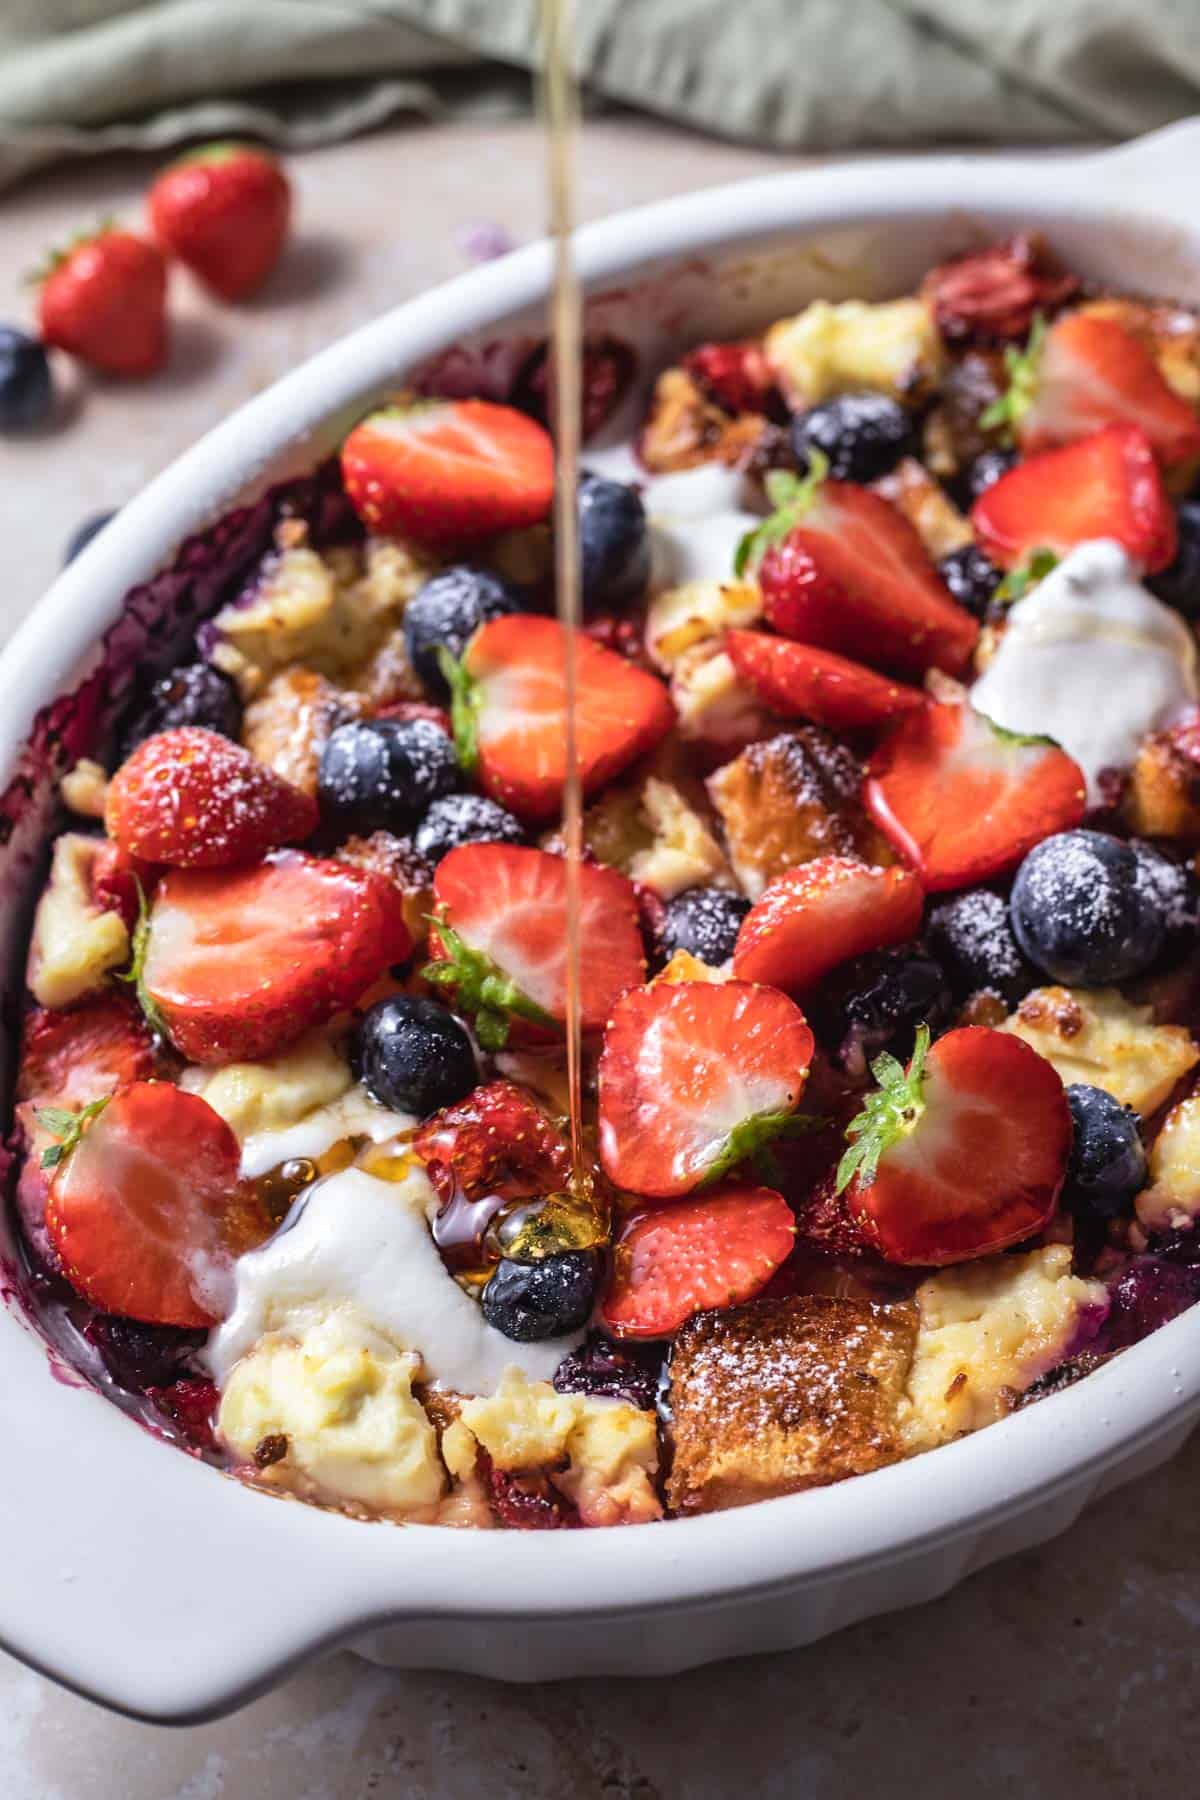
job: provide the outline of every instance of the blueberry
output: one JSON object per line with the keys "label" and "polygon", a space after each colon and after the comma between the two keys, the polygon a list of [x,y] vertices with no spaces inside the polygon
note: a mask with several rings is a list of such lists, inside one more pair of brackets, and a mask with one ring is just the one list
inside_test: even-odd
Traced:
{"label": "blueberry", "polygon": [[113,1381],[127,1391],[140,1394],[150,1388],[170,1386],[185,1373],[192,1354],[204,1345],[204,1331],[145,1324],[122,1316],[100,1314],[91,1319],[82,1334],[96,1351]]}
{"label": "blueberry", "polygon": [[443,647],[457,659],[481,623],[521,609],[520,598],[510,586],[491,572],[465,565],[457,565],[442,570],[427,581],[411,599],[403,617],[408,660],[427,689],[442,697],[449,691],[439,666],[438,651]]}
{"label": "blueberry", "polygon": [[465,1098],[478,1084],[478,1073],[470,1040],[462,1025],[434,1001],[398,994],[377,1003],[368,1010],[359,1023],[352,1048],[352,1062],[357,1075],[372,1098],[388,1109],[424,1118]]}
{"label": "blueberry", "polygon": [[598,1260],[594,1252],[577,1250],[551,1255],[529,1263],[502,1258],[482,1293],[482,1311],[488,1323],[516,1342],[531,1342],[563,1335],[584,1326],[591,1314],[598,1278]]}
{"label": "blueberry", "polygon": [[318,796],[324,825],[343,834],[369,834],[378,830],[403,832],[411,828],[432,802],[456,788],[461,776],[452,742],[439,725],[425,718],[406,720],[374,719],[351,721],[336,727],[323,748],[318,771]]}
{"label": "blueberry", "polygon": [[53,396],[52,381],[48,357],[42,344],[27,334],[11,327],[0,327],[0,432],[9,433],[30,429],[45,422],[51,411]]}
{"label": "blueberry", "polygon": [[980,620],[984,618],[1002,578],[1002,572],[977,545],[968,544],[951,552],[938,563],[938,571],[955,600]]}
{"label": "blueberry", "polygon": [[1163,912],[1166,934],[1166,948],[1178,950],[1191,946],[1200,930],[1200,883],[1189,861],[1178,862],[1151,844],[1141,840],[1131,840],[1130,847],[1137,858],[1142,879],[1151,887]]}
{"label": "blueberry", "polygon": [[829,474],[836,479],[866,484],[886,474],[905,456],[917,453],[916,423],[910,414],[892,398],[874,391],[841,394],[797,416],[792,423],[792,445],[798,464],[807,469],[810,451],[817,448],[829,459]]}
{"label": "blueberry", "polygon": [[1147,1255],[1135,1259],[1112,1289],[1111,1309],[1104,1324],[1100,1342],[1106,1351],[1124,1349],[1139,1341],[1200,1300],[1200,1268],[1182,1265]]}
{"label": "blueberry", "polygon": [[984,451],[971,462],[960,475],[958,484],[962,501],[968,508],[992,485],[1015,466],[1017,459],[1014,451],[990,449]]}
{"label": "blueberry", "polygon": [[641,597],[650,573],[650,543],[646,513],[640,494],[635,487],[584,471],[580,477],[578,494],[579,546],[582,595],[585,607],[618,606]]}
{"label": "blueberry", "polygon": [[435,800],[416,829],[413,840],[416,852],[435,867],[450,851],[465,844],[491,842],[522,844],[527,840],[524,828],[514,816],[492,799],[472,793],[454,793]]}
{"label": "blueberry", "polygon": [[677,951],[685,951],[711,966],[720,966],[732,956],[739,928],[750,907],[750,902],[739,894],[722,889],[710,887],[689,889],[667,902],[662,929],[663,948],[668,957]]}
{"label": "blueberry", "polygon": [[1145,1183],[1147,1172],[1146,1154],[1138,1128],[1138,1116],[1104,1089],[1076,1082],[1065,1089],[1075,1132],[1068,1166],[1065,1193],[1074,1210],[1110,1217],[1122,1211]]}
{"label": "blueberry", "polygon": [[910,944],[864,955],[844,967],[827,990],[817,1011],[825,1042],[836,1044],[835,1060],[851,1074],[864,1074],[872,1059],[885,1050],[907,1061],[918,1025],[926,1022],[935,1036],[949,1024],[953,1008],[948,982],[941,964],[921,944]]}
{"label": "blueberry", "polygon": [[69,565],[105,527],[117,515],[114,509],[89,516],[75,529],[68,540],[63,553],[63,566]]}
{"label": "blueberry", "polygon": [[1027,957],[1057,982],[1089,986],[1121,982],[1151,967],[1164,947],[1167,923],[1161,898],[1132,847],[1110,834],[1082,829],[1053,835],[1034,848],[1021,864],[1012,889],[1010,911],[1016,939]]}
{"label": "blueberry", "polygon": [[[653,1410],[656,1406],[658,1382],[661,1371],[661,1355],[639,1346],[618,1347],[600,1333],[593,1333],[578,1349],[570,1351],[561,1361],[553,1377],[553,1386],[559,1393],[578,1393],[624,1400],[641,1410]],[[648,1362],[636,1360],[639,1349]]]}
{"label": "blueberry", "polygon": [[118,741],[119,757],[122,761],[145,739],[159,732],[186,726],[196,726],[206,728],[236,741],[240,736],[242,724],[242,706],[236,687],[229,677],[208,663],[198,662],[178,667],[153,683],[147,700],[132,713],[120,731]]}
{"label": "blueberry", "polygon": [[1178,544],[1176,556],[1167,568],[1146,579],[1145,584],[1159,599],[1190,619],[1200,613],[1200,498],[1181,501],[1176,514]]}
{"label": "blueberry", "polygon": [[1014,936],[1006,902],[988,888],[964,891],[935,908],[928,917],[927,941],[947,973],[955,998],[961,1002],[981,991],[995,992],[1011,1009],[1039,982],[1039,976],[1025,959]]}

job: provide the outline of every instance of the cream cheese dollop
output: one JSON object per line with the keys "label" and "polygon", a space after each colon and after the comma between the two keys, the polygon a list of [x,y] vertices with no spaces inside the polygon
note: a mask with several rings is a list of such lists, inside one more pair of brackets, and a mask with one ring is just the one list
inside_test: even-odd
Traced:
{"label": "cream cheese dollop", "polygon": [[488,1324],[479,1305],[449,1275],[428,1228],[437,1199],[421,1165],[414,1157],[400,1180],[383,1179],[354,1167],[326,1176],[305,1189],[277,1235],[235,1264],[235,1298],[227,1319],[209,1335],[205,1355],[215,1381],[223,1390],[240,1360],[272,1333],[302,1342],[315,1326],[337,1307],[349,1306],[394,1347],[420,1355],[424,1381],[469,1396],[492,1394],[507,1370],[517,1366],[532,1381],[549,1381],[566,1351],[582,1340],[583,1332],[532,1344],[516,1343]]}
{"label": "cream cheese dollop", "polygon": [[1014,605],[994,658],[971,692],[973,705],[1005,730],[1051,736],[1081,765],[1092,801],[1101,799],[1100,772],[1130,767],[1145,733],[1163,727],[1195,702],[1198,692],[1196,642],[1186,623],[1140,584],[1137,567],[1119,544],[1106,538],[1077,545],[1029,594]]}
{"label": "cream cheese dollop", "polygon": [[657,588],[672,588],[696,581],[732,582],[735,556],[742,538],[762,522],[761,510],[753,510],[753,491],[746,475],[717,461],[650,480],[643,496],[650,527],[652,550],[652,584]]}

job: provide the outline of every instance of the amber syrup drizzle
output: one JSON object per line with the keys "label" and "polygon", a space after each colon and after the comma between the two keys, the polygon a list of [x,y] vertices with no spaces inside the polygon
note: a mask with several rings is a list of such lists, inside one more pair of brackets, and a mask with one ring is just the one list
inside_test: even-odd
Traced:
{"label": "amber syrup drizzle", "polygon": [[554,518],[556,607],[564,632],[566,718],[565,735],[566,773],[561,817],[566,867],[566,1049],[573,1193],[578,1202],[589,1204],[592,1184],[583,1135],[582,1107],[581,958],[580,925],[581,899],[582,797],[578,766],[576,716],[577,671],[576,634],[582,621],[577,500],[582,398],[582,310],[572,242],[575,207],[575,164],[579,114],[578,92],[573,70],[572,31],[573,0],[542,0],[542,66],[541,105],[545,130],[549,229],[554,251],[553,285],[550,306],[550,386],[556,455],[556,481]]}

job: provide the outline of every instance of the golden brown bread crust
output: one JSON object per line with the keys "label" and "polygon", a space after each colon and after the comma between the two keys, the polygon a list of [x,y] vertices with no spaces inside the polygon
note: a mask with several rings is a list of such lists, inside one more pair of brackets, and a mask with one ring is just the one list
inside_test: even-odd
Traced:
{"label": "golden brown bread crust", "polygon": [[666,1491],[672,1510],[683,1514],[719,1510],[844,1479],[896,1460],[901,1453],[897,1417],[916,1338],[917,1314],[912,1304],[880,1305],[821,1295],[804,1295],[698,1314],[685,1324],[675,1341],[670,1364],[675,1453]]}
{"label": "golden brown bread crust", "polygon": [[338,688],[321,673],[295,665],[273,676],[261,693],[246,709],[242,740],[251,753],[297,787],[315,798],[320,755],[335,727],[364,713],[367,707],[361,697]]}
{"label": "golden brown bread crust", "polygon": [[1139,747],[1122,806],[1131,830],[1139,835],[1179,839],[1190,844],[1200,843],[1200,765],[1166,732],[1148,734]]}
{"label": "golden brown bread crust", "polygon": [[722,821],[730,863],[750,898],[757,899],[768,881],[786,870],[825,854],[856,856],[867,862],[886,866],[895,861],[894,852],[867,817],[861,805],[862,766],[853,752],[816,726],[803,726],[752,745],[708,779],[708,793]]}
{"label": "golden brown bread crust", "polygon": [[647,420],[638,443],[639,456],[652,473],[668,473],[689,468],[714,459],[732,465],[749,461],[770,431],[770,422],[757,412],[732,415],[708,400],[689,373],[680,367],[665,369],[655,384]]}

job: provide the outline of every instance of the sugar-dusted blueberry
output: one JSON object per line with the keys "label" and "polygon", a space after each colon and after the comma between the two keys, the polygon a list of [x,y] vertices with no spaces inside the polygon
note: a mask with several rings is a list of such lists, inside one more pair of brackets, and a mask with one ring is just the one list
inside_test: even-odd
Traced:
{"label": "sugar-dusted blueberry", "polygon": [[62,560],[64,567],[74,561],[91,542],[116,516],[116,510],[108,510],[88,516],[73,530],[64,548]]}
{"label": "sugar-dusted blueberry", "polygon": [[207,662],[195,662],[177,667],[155,682],[143,703],[136,706],[118,736],[119,759],[123,760],[141,743],[151,736],[163,731],[192,726],[205,728],[236,741],[240,738],[242,723],[242,706],[236,687],[230,678]]}
{"label": "sugar-dusted blueberry", "polygon": [[599,1260],[593,1251],[574,1250],[524,1262],[504,1257],[497,1265],[482,1294],[482,1311],[489,1324],[516,1342],[532,1342],[560,1336],[583,1327],[592,1313],[598,1279]]}
{"label": "sugar-dusted blueberry", "polygon": [[1077,1210],[1111,1218],[1125,1209],[1146,1181],[1147,1161],[1136,1114],[1104,1089],[1078,1082],[1065,1088],[1075,1130],[1064,1192],[1068,1202]]}
{"label": "sugar-dusted blueberry", "polygon": [[867,391],[841,394],[798,415],[792,422],[792,443],[797,462],[804,470],[809,466],[811,450],[820,450],[828,459],[832,478],[864,484],[889,473],[904,456],[917,453],[917,432],[914,417],[888,395]]}
{"label": "sugar-dusted blueberry", "polygon": [[1054,834],[1035,847],[1020,865],[1012,890],[1010,908],[1014,933],[1024,954],[1051,978],[1068,985],[1095,986],[1121,982],[1151,967],[1165,946],[1166,926],[1163,904],[1154,882],[1148,879],[1136,853],[1126,842],[1106,833],[1083,829]]}
{"label": "sugar-dusted blueberry", "polygon": [[927,941],[947,973],[955,998],[961,1002],[982,991],[994,992],[1012,1009],[1041,979],[1021,951],[1014,935],[1006,902],[998,893],[982,888],[963,891],[931,910],[927,925]]}
{"label": "sugar-dusted blueberry", "polygon": [[1177,860],[1149,842],[1135,839],[1129,844],[1138,862],[1141,876],[1153,891],[1164,915],[1167,950],[1192,946],[1200,929],[1200,882],[1189,860]]}
{"label": "sugar-dusted blueberry", "polygon": [[916,1029],[924,1022],[936,1036],[951,1023],[953,1004],[946,974],[938,960],[921,944],[911,943],[861,956],[840,970],[817,1005],[814,1016],[837,1062],[852,1075],[864,1075],[873,1058],[885,1050],[905,1061],[911,1055]]}
{"label": "sugar-dusted blueberry", "polygon": [[432,802],[459,786],[460,773],[452,742],[444,730],[431,720],[417,718],[408,720],[367,719],[345,722],[333,731],[323,748],[318,771],[318,796],[323,824],[334,833],[368,835],[378,830],[404,832],[412,827]]}
{"label": "sugar-dusted blueberry", "polygon": [[1147,579],[1145,584],[1160,600],[1188,618],[1193,618],[1200,614],[1200,499],[1190,499],[1180,502],[1176,513],[1177,535],[1177,550],[1175,558],[1165,569]]}
{"label": "sugar-dusted blueberry", "polygon": [[980,620],[985,617],[1002,578],[1002,572],[976,544],[968,544],[952,551],[938,562],[938,571],[955,600]]}
{"label": "sugar-dusted blueberry", "polygon": [[624,1400],[641,1410],[654,1410],[663,1361],[660,1353],[637,1345],[619,1347],[600,1333],[594,1331],[584,1343],[564,1356],[553,1376],[553,1385],[559,1393],[577,1393]]}
{"label": "sugar-dusted blueberry", "polygon": [[424,583],[409,603],[404,614],[405,643],[410,663],[426,688],[442,697],[449,691],[439,664],[439,651],[444,649],[456,658],[460,657],[468,641],[482,623],[522,609],[518,593],[498,576],[486,570],[467,565],[455,565],[440,571]]}
{"label": "sugar-dusted blueberry", "polygon": [[463,1026],[437,1002],[407,995],[394,995],[375,1004],[363,1016],[356,1030],[351,1054],[354,1070],[371,1097],[390,1110],[426,1117],[465,1098],[478,1084],[478,1073],[471,1042]]}
{"label": "sugar-dusted blueberry", "polygon": [[526,840],[525,830],[519,821],[496,801],[474,793],[453,793],[434,800],[413,835],[414,849],[434,867],[452,850],[469,843],[500,842],[523,844]]}
{"label": "sugar-dusted blueberry", "polygon": [[721,888],[705,887],[686,890],[666,903],[661,935],[665,954],[669,957],[677,951],[685,951],[711,966],[720,966],[732,956],[740,926],[750,907],[750,902],[742,895]]}
{"label": "sugar-dusted blueberry", "polygon": [[643,499],[635,487],[585,471],[580,476],[578,491],[579,545],[582,596],[586,608],[621,605],[641,597],[650,572],[650,541]]}
{"label": "sugar-dusted blueberry", "polygon": [[13,433],[34,428],[46,421],[52,408],[53,390],[49,361],[45,348],[37,339],[13,327],[0,326],[0,432]]}

